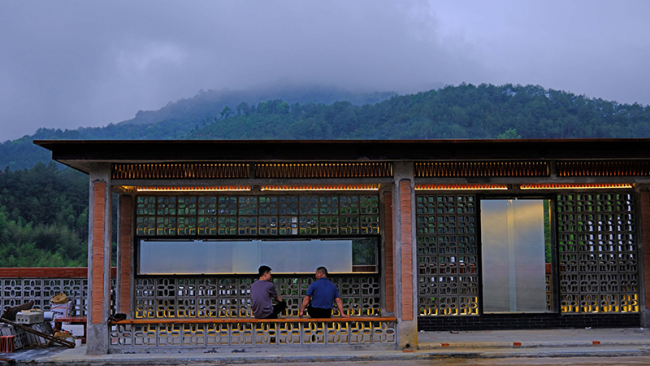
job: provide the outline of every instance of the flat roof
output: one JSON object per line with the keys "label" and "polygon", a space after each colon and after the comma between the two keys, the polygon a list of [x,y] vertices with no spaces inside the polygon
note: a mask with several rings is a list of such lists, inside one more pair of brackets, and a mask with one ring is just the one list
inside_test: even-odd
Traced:
{"label": "flat roof", "polygon": [[466,161],[499,160],[509,161],[524,160],[615,160],[650,159],[650,139],[536,139],[490,140],[468,139],[423,140],[35,140],[34,144],[52,151],[52,159],[87,173],[91,163],[203,162],[306,162],[329,161],[335,162],[392,161]]}

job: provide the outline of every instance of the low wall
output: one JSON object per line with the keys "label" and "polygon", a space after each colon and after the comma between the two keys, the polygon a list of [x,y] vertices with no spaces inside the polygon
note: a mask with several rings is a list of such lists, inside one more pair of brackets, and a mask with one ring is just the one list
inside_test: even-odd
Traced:
{"label": "low wall", "polygon": [[[54,267],[48,268],[40,267],[38,268],[1,268],[0,273],[0,304],[2,311],[29,301],[35,301],[34,307],[48,311],[50,307],[50,299],[55,295],[61,292],[65,293],[73,303],[72,310],[74,316],[86,316],[88,291],[87,267],[70,268],[66,267]],[[114,286],[116,274],[116,268],[111,268],[112,285]],[[111,308],[114,308],[114,301],[111,301]]]}

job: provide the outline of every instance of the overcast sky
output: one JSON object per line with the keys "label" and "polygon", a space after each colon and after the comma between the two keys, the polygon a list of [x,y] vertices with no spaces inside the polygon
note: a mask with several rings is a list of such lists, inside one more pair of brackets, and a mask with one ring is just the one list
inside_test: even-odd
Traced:
{"label": "overcast sky", "polygon": [[0,142],[33,133],[40,127],[67,128],[102,126],[132,118],[138,110],[156,110],[171,101],[194,96],[200,89],[238,89],[263,84],[286,83],[337,86],[359,91],[379,91],[416,92],[447,84],[456,85],[460,83],[531,84],[624,103],[650,104],[650,0],[547,0],[351,1],[116,1],[20,1],[0,0]]}

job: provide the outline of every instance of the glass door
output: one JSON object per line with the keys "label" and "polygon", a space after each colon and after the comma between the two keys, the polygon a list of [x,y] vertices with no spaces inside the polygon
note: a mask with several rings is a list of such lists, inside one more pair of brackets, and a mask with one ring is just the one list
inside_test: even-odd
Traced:
{"label": "glass door", "polygon": [[550,200],[540,199],[486,199],[481,201],[482,276],[483,290],[483,313],[522,313],[527,312],[540,313],[553,311],[551,270],[552,266],[550,214]]}

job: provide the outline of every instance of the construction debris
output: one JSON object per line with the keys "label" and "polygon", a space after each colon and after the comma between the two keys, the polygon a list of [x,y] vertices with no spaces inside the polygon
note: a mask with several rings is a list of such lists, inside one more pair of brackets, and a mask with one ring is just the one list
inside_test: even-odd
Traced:
{"label": "construction debris", "polygon": [[35,335],[48,341],[48,345],[52,343],[59,344],[66,347],[73,348],[75,347],[75,343],[62,339],[57,338],[51,335],[31,328],[4,318],[0,318],[0,322],[2,322],[13,326],[13,327],[21,329],[28,333]]}

